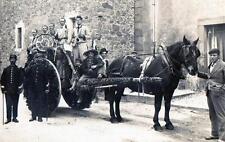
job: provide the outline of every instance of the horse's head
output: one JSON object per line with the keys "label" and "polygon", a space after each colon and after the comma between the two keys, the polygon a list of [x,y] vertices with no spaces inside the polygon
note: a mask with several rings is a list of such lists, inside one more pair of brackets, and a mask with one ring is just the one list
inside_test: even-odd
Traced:
{"label": "horse's head", "polygon": [[200,52],[196,45],[197,45],[199,39],[196,40],[192,42],[188,41],[184,35],[183,40],[184,41],[176,43],[168,47],[167,48],[168,53],[170,58],[171,58],[172,64],[178,69],[180,69],[183,64],[190,75],[194,75],[196,74],[198,70],[197,65],[197,59],[200,55]]}
{"label": "horse's head", "polygon": [[183,40],[183,44],[180,54],[181,59],[183,63],[183,64],[187,70],[190,75],[194,75],[196,74],[198,70],[197,63],[197,59],[200,55],[200,52],[196,45],[197,45],[199,38],[196,40],[192,42],[188,41],[184,35]]}

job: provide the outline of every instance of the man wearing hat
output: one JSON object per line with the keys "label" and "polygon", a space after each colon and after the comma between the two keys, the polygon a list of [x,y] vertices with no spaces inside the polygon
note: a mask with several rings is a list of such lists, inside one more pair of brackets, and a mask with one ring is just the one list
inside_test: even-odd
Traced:
{"label": "man wearing hat", "polygon": [[208,67],[208,73],[198,72],[198,77],[202,78],[207,79],[206,86],[206,91],[207,99],[209,110],[209,115],[211,123],[211,136],[205,138],[206,140],[219,139],[219,141],[224,142],[225,140],[225,62],[223,62],[220,58],[220,53],[219,49],[214,49],[209,50],[210,59],[210,63]]}
{"label": "man wearing hat", "polygon": [[130,55],[132,57],[139,60],[142,59],[137,55],[139,54],[135,51],[132,51]]}
{"label": "man wearing hat", "polygon": [[86,51],[90,48],[88,47],[91,46],[89,42],[90,42],[90,36],[89,31],[87,27],[83,25],[83,20],[82,22],[83,18],[79,15],[75,18],[74,23],[73,40],[73,51],[74,61],[76,60],[74,59],[80,58],[83,62],[84,58],[84,55],[83,55],[85,51]]}
{"label": "man wearing hat", "polygon": [[100,53],[99,58],[103,61],[104,65],[99,69],[98,73],[99,71],[99,75],[102,75],[99,77],[107,77],[107,72],[108,66],[109,64],[107,59],[106,58],[106,57],[108,53],[109,52],[105,49],[107,48],[104,48],[100,49],[99,55]]}
{"label": "man wearing hat", "polygon": [[[18,105],[19,95],[21,92],[22,87],[23,77],[22,69],[17,67],[16,63],[17,57],[15,54],[11,54],[9,59],[10,63],[10,65],[6,68],[3,71],[1,78],[1,89],[2,91],[5,95],[6,100],[7,116],[7,121],[4,123],[6,124],[12,121],[18,123],[19,121],[17,120],[18,112]],[[13,111],[13,116],[11,116],[11,115]]]}
{"label": "man wearing hat", "polygon": [[[106,58],[108,53],[108,50],[105,48],[101,48],[99,52],[99,58],[103,61],[104,65],[98,70],[98,78],[106,78],[108,74],[108,70],[109,62]],[[104,92],[105,98],[107,101],[108,96],[106,96],[110,93],[107,93],[111,90],[108,88],[104,89],[102,89]],[[98,103],[98,97],[96,92],[95,98],[95,102]]]}
{"label": "man wearing hat", "polygon": [[[86,57],[83,61],[82,66],[81,64],[81,69],[83,72],[83,73],[78,82],[78,84],[84,80],[84,79],[89,78],[97,78],[99,73],[98,72],[99,68],[101,68],[104,64],[104,62],[99,58],[98,57],[98,52],[96,50],[92,49],[89,50],[85,52],[84,51],[84,56],[86,56]],[[93,86],[88,88],[78,88],[77,90],[77,94],[79,99],[78,100],[78,108],[83,109],[81,108],[89,107],[92,100],[92,97],[94,90]]]}

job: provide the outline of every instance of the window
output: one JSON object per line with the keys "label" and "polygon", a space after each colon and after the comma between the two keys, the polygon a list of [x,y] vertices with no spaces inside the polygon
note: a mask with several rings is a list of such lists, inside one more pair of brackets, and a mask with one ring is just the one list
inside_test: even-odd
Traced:
{"label": "window", "polygon": [[18,44],[17,48],[21,49],[22,47],[22,28],[17,28],[18,32],[17,30],[18,35],[17,40],[17,46]]}
{"label": "window", "polygon": [[225,48],[224,50],[225,46],[225,24],[219,24],[217,25],[210,25],[206,26],[207,40],[208,49],[217,48],[221,51],[221,57],[225,62]]}
{"label": "window", "polygon": [[20,51],[24,46],[24,31],[25,27],[24,29],[24,24],[21,20],[19,23],[15,25],[15,41],[16,49],[14,50],[19,50]]}

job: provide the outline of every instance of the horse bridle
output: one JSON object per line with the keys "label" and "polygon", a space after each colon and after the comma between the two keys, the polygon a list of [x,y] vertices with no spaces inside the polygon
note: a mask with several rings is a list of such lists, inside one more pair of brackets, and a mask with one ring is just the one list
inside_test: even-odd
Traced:
{"label": "horse bridle", "polygon": [[[167,49],[166,51],[162,45],[159,45],[159,48],[160,46],[163,52],[163,56],[164,55],[166,61],[167,67],[165,68],[161,71],[155,75],[153,76],[157,76],[162,73],[166,70],[169,69],[172,74],[176,76],[176,69],[174,67],[174,63],[172,62],[178,63],[176,64],[181,64],[181,63],[169,55]],[[185,44],[184,46],[183,44],[182,49],[184,55],[184,50],[183,49],[185,48]],[[188,61],[185,59],[187,58],[183,59],[186,60],[184,62]]]}
{"label": "horse bridle", "polygon": [[175,74],[175,70],[174,67],[173,69],[174,65],[172,61],[177,62],[175,63],[180,63],[175,59],[173,58],[169,55],[167,50],[165,50],[163,46],[159,46],[162,48],[164,57],[165,57],[166,63],[168,65],[166,69],[165,67],[166,70],[168,68],[174,76]]}

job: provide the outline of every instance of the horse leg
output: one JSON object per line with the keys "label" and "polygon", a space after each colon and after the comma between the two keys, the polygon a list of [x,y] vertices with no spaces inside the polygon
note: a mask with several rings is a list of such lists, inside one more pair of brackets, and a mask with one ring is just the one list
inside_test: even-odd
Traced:
{"label": "horse leg", "polygon": [[124,89],[125,88],[121,89],[118,89],[118,90],[115,96],[115,102],[116,116],[118,122],[122,122],[123,120],[120,114],[120,106],[121,96],[123,95]]}
{"label": "horse leg", "polygon": [[169,94],[168,94],[164,96],[165,106],[165,113],[164,120],[166,123],[165,127],[167,128],[165,129],[172,130],[174,129],[174,127],[171,121],[170,120],[169,113],[171,106],[171,102],[173,93]]}
{"label": "horse leg", "polygon": [[115,123],[116,121],[115,112],[114,114],[114,109],[115,95],[115,91],[112,87],[111,89],[109,88],[107,89],[106,90],[106,95],[105,93],[106,97],[106,100],[109,101],[110,109],[110,121],[111,123]]}
{"label": "horse leg", "polygon": [[162,130],[162,128],[158,120],[158,115],[160,111],[161,107],[162,99],[162,95],[160,94],[156,95],[155,96],[155,102],[154,103],[155,111],[153,119],[154,125],[153,126],[156,131],[158,131]]}
{"label": "horse leg", "polygon": [[110,121],[111,123],[115,123],[116,121],[116,119],[114,111],[114,100],[110,100],[109,102],[110,106]]}

